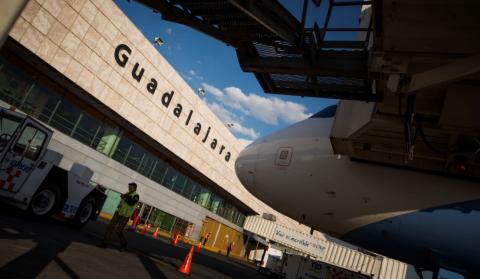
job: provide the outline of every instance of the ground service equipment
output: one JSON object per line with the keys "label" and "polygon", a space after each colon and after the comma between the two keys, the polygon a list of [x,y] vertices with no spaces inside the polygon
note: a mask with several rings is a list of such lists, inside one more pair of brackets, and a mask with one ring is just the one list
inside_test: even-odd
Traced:
{"label": "ground service equipment", "polygon": [[43,124],[21,112],[17,112],[14,108],[7,109],[3,102],[0,106],[0,198],[10,204],[27,211],[37,217],[47,217],[53,215],[67,219],[74,224],[80,226],[85,225],[91,218],[96,218],[105,200],[106,195],[100,186],[93,186],[90,182],[93,172],[87,167],[77,163],[73,163],[69,171],[59,167],[63,155],[48,148],[54,132]]}

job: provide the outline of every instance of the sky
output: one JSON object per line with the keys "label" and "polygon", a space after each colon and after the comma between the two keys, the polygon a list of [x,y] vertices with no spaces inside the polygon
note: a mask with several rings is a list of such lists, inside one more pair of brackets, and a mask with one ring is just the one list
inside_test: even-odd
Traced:
{"label": "sky", "polygon": [[[210,108],[224,124],[231,123],[235,124],[229,128],[235,136],[246,145],[254,140],[305,119],[324,108],[337,102],[337,100],[268,94],[264,92],[252,73],[244,73],[240,68],[234,48],[186,26],[162,20],[160,15],[134,1],[115,0],[115,2],[145,36],[153,42],[155,37],[159,36],[165,43],[160,46],[156,46],[157,49],[196,92],[202,87],[206,93],[203,99]],[[358,8],[336,8],[337,12],[332,12],[332,27],[353,27],[358,25],[359,12]],[[316,19],[321,26],[326,13],[326,5],[316,8],[310,3],[306,27],[311,27]],[[294,16],[300,20],[303,1],[280,0]],[[356,35],[348,34],[333,34],[328,36],[337,38]]]}

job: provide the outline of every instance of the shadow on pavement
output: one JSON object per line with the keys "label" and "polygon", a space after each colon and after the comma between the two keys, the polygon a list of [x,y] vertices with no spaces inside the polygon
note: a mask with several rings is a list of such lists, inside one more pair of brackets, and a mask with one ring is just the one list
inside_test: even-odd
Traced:
{"label": "shadow on pavement", "polygon": [[[12,241],[21,240],[25,240],[30,241],[33,247],[26,252],[14,258],[6,263],[0,261],[0,278],[35,278],[39,276],[49,264],[54,263],[70,278],[81,278],[59,255],[67,249],[73,242],[94,246],[98,245],[99,240],[62,222],[51,219],[39,221],[33,220],[13,209],[0,205],[1,212],[0,217],[0,239]],[[137,255],[140,261],[151,278],[167,278],[151,259],[143,255]],[[49,277],[56,277],[51,274],[48,274]],[[0,253],[4,252],[2,248],[0,248]],[[97,277],[102,277],[99,273]]]}
{"label": "shadow on pavement", "polygon": [[158,278],[160,279],[167,278],[163,273],[158,267],[150,258],[143,255],[137,255],[138,257],[149,274],[151,278]]}
{"label": "shadow on pavement", "polygon": [[[201,278],[230,278],[234,279],[257,278],[266,278],[265,275],[259,273],[254,266],[241,261],[201,249],[203,251],[194,253],[192,261],[191,274]],[[181,243],[176,247],[171,246],[168,239],[163,238],[155,239],[149,236],[146,236],[131,232],[124,233],[129,243],[129,247],[146,256],[162,262],[170,266],[175,269],[178,269],[186,255],[190,246],[183,243]],[[97,222],[88,224],[86,230],[98,236],[101,236],[107,225],[105,222]],[[214,272],[215,276],[212,275]]]}
{"label": "shadow on pavement", "polygon": [[[172,247],[165,238],[156,239],[130,232],[125,233],[129,244],[129,248],[126,254],[110,249],[95,248],[100,242],[106,227],[106,223],[97,221],[89,223],[82,231],[69,226],[62,222],[51,219],[40,221],[36,221],[25,217],[21,212],[14,213],[9,209],[5,210],[0,204],[0,240],[5,240],[13,254],[0,245],[0,278],[34,278],[40,275],[55,278],[54,274],[48,274],[44,272],[56,273],[73,278],[89,277],[106,278],[116,274],[121,277],[126,277],[136,272],[128,265],[138,258],[137,270],[143,267],[142,275],[154,278],[184,278],[176,270],[180,265],[188,251],[189,246],[181,244],[177,247]],[[237,279],[252,278],[266,278],[258,273],[252,265],[225,256],[202,250],[194,253],[191,271],[192,278],[233,278]],[[11,254],[2,257],[5,252]],[[16,233],[8,233],[9,229]],[[81,277],[77,272],[82,272]],[[142,277],[138,273],[136,277]]]}
{"label": "shadow on pavement", "polygon": [[36,246],[27,252],[11,261],[2,267],[0,269],[0,278],[36,278],[40,273],[51,261],[55,261],[71,278],[80,278],[73,270],[60,259],[56,256],[68,247],[70,243],[64,243],[53,245],[52,244],[27,234],[20,233],[20,234],[6,236],[2,233],[0,234],[0,238],[7,238],[12,240],[17,239],[32,239],[33,242],[37,244]]}

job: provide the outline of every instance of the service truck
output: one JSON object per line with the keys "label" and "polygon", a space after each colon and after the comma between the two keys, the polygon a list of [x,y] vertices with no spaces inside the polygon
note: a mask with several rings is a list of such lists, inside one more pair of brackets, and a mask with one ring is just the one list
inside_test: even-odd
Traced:
{"label": "service truck", "polygon": [[371,279],[372,276],[349,270],[342,268],[320,261],[303,256],[295,255],[285,254],[283,259],[282,276],[280,277],[287,279]]}
{"label": "service truck", "polygon": [[276,277],[271,275],[281,275],[283,251],[274,248],[269,245],[266,249],[259,249],[250,251],[248,259],[256,263],[259,268],[259,272],[265,273],[274,277]]}
{"label": "service truck", "polygon": [[59,166],[63,155],[48,148],[54,131],[31,117],[12,108],[7,109],[8,105],[2,102],[0,106],[0,198],[4,201],[28,212],[37,217],[46,217],[54,215],[68,220],[78,226],[83,226],[91,219],[96,218],[105,200],[106,196],[101,187],[95,186],[90,183],[93,172],[87,167],[74,162],[69,170],[64,169]]}

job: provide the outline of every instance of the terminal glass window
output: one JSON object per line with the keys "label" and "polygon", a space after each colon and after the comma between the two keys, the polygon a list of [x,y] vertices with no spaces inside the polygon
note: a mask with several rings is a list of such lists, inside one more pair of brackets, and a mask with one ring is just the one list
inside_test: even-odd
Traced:
{"label": "terminal glass window", "polygon": [[25,101],[21,107],[23,111],[37,118],[46,123],[49,123],[52,116],[55,110],[58,106],[61,99],[61,97],[45,87],[37,84],[26,98]]}
{"label": "terminal glass window", "polygon": [[235,207],[236,212],[233,218],[233,222],[239,226],[243,226],[243,225],[245,221],[246,216],[241,212],[237,209]]}
{"label": "terminal glass window", "polygon": [[246,216],[242,213],[240,213],[238,218],[235,223],[240,226],[243,226],[245,222]]}
{"label": "terminal glass window", "polygon": [[186,177],[181,173],[179,173],[176,180],[174,186],[173,184],[172,190],[177,193],[180,194],[182,193],[185,186],[186,181]]}
{"label": "terminal glass window", "polygon": [[155,207],[151,214],[149,219],[149,223],[154,227],[158,227],[163,230],[166,231],[170,232],[172,229],[176,219],[175,216],[172,215],[162,211],[156,208]]}
{"label": "terminal glass window", "polygon": [[231,220],[233,223],[237,223],[237,222],[239,215],[240,212],[238,211],[236,207],[233,207],[232,211],[233,211],[232,217]]}
{"label": "terminal glass window", "polygon": [[188,179],[183,190],[181,194],[185,197],[189,199],[191,199],[191,198],[196,186],[196,182],[190,179]]}
{"label": "terminal glass window", "polygon": [[167,172],[165,176],[164,183],[163,183],[167,188],[172,189],[176,182],[179,173],[176,169],[171,166],[169,166],[167,170]]}
{"label": "terminal glass window", "polygon": [[140,214],[140,223],[145,224],[148,222],[151,213],[154,209],[156,209],[151,206],[147,204],[144,204],[143,209]]}
{"label": "terminal glass window", "polygon": [[167,165],[164,161],[159,159],[160,160],[157,160],[151,175],[151,179],[155,181],[160,184],[164,183],[163,182],[164,177],[167,170]]}
{"label": "terminal glass window", "polygon": [[68,135],[72,135],[72,133],[77,124],[80,119],[81,115],[81,111],[78,107],[74,106],[69,102],[63,99],[60,104],[57,108],[53,115],[53,116],[48,124],[50,124],[57,129],[64,133]]}
{"label": "terminal glass window", "polygon": [[95,141],[96,137],[103,132],[104,127],[102,122],[96,118],[93,117],[86,113],[82,113],[82,116],[73,132],[72,136],[79,141],[91,147],[95,148],[99,141]]}
{"label": "terminal glass window", "polygon": [[221,206],[222,206],[223,200],[223,199],[216,195],[212,195],[212,200],[210,208],[211,211],[216,214],[219,214]]}
{"label": "terminal glass window", "polygon": [[198,204],[202,206],[202,207],[209,208],[210,204],[210,197],[212,194],[208,189],[200,185],[196,185],[199,187],[196,187],[197,191],[196,192],[196,196],[194,201]]}
{"label": "terminal glass window", "polygon": [[113,152],[117,146],[119,141],[119,132],[120,134],[119,128],[115,126],[107,120],[103,124],[103,128],[94,138],[92,147],[98,151],[110,157]]}
{"label": "terminal glass window", "polygon": [[134,170],[138,170],[143,159],[145,155],[145,151],[140,145],[133,143],[131,146],[130,152],[128,154],[125,163],[126,166]]}
{"label": "terminal glass window", "polygon": [[145,153],[144,157],[140,166],[138,170],[138,172],[147,177],[149,177],[151,174],[157,160],[153,155],[149,153]]}
{"label": "terminal glass window", "polygon": [[24,74],[17,69],[13,67],[8,67],[0,61],[0,94],[2,99],[11,105],[18,107],[23,103],[24,98],[32,85],[33,81]]}
{"label": "terminal glass window", "polygon": [[173,232],[178,233],[182,235],[185,235],[190,224],[188,221],[178,218],[176,218],[176,220],[172,230]]}
{"label": "terminal glass window", "polygon": [[226,202],[225,205],[224,209],[223,214],[222,216],[228,220],[233,221],[233,207],[230,203]]}
{"label": "terminal glass window", "polygon": [[117,161],[123,164],[125,163],[125,161],[129,154],[133,144],[127,137],[121,137],[121,138],[113,154],[112,158]]}

